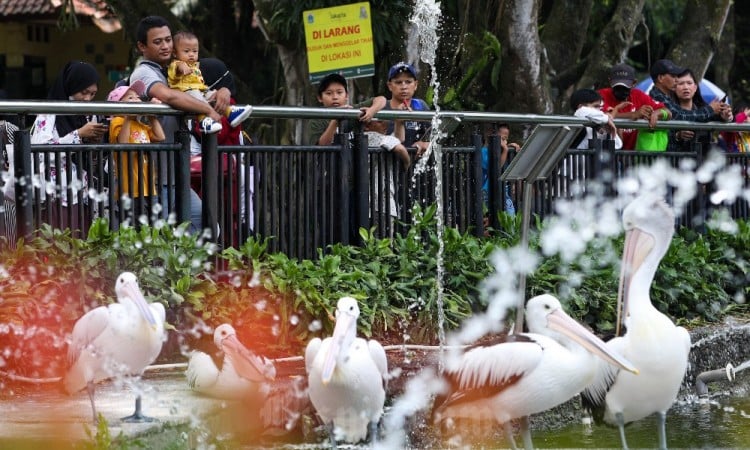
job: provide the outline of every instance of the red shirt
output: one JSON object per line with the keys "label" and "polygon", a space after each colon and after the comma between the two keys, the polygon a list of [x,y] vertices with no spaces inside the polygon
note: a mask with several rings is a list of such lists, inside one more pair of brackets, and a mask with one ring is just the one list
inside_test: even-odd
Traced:
{"label": "red shirt", "polygon": [[[656,101],[647,94],[639,89],[632,88],[628,97],[625,101],[630,102],[630,106],[623,107],[620,111],[622,113],[628,113],[638,110],[641,106],[646,105],[652,106],[654,110],[665,108],[664,104]],[[603,105],[602,110],[606,112],[620,103],[614,96],[611,88],[603,88],[598,91],[603,100]],[[631,150],[635,148],[637,137],[637,129],[622,129],[623,150]]]}

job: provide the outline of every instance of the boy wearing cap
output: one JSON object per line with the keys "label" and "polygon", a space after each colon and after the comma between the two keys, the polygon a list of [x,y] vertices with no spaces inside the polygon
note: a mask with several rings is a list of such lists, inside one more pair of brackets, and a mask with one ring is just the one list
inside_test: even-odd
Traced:
{"label": "boy wearing cap", "polygon": [[[387,86],[392,95],[390,100],[383,109],[390,110],[397,110],[420,111],[430,109],[425,100],[413,98],[418,87],[417,72],[413,66],[405,62],[398,62],[389,69]],[[417,151],[417,156],[421,156],[429,147],[430,143],[426,140],[429,128],[429,122],[419,121],[404,121],[405,137],[402,143],[408,147],[415,147]],[[388,129],[389,134],[393,132],[393,124]]]}
{"label": "boy wearing cap", "polygon": [[[359,108],[361,112],[359,120],[366,123],[370,121],[376,113],[382,109],[386,102],[385,97],[379,96],[353,106],[349,104],[347,81],[343,76],[337,73],[332,73],[327,75],[319,81],[317,98],[324,108]],[[310,122],[311,135],[310,139],[313,145],[331,145],[337,132],[348,133],[352,130],[347,121],[340,121],[336,119],[315,119]]]}
{"label": "boy wearing cap", "polygon": [[710,104],[691,110],[683,110],[672,95],[677,84],[677,78],[687,71],[670,60],[666,59],[659,59],[651,67],[650,73],[653,81],[653,87],[650,92],[651,97],[660,102],[664,103],[671,113],[673,120],[691,121],[698,122],[705,121],[705,119],[719,114],[726,109],[732,109],[729,105],[718,100],[714,100]]}
{"label": "boy wearing cap", "polygon": [[[116,169],[115,176],[119,181],[118,185],[121,190],[120,196],[127,195],[132,198],[145,197],[156,195],[154,179],[149,180],[149,173],[153,175],[154,169],[149,167],[149,158],[145,152],[115,152]],[[109,144],[147,144],[153,142],[161,142],[165,140],[165,134],[159,120],[154,116],[139,116],[128,115],[124,116],[116,116],[111,119],[109,133]],[[141,97],[145,92],[145,84],[140,81],[135,81],[129,86],[119,86],[109,93],[107,100],[114,102],[128,102],[141,103]],[[142,170],[139,176],[138,172],[139,164]],[[140,182],[131,184],[130,179]]]}
{"label": "boy wearing cap", "polygon": [[[617,64],[611,68],[609,77],[610,87],[601,89],[597,92],[601,95],[603,102],[602,111],[612,114],[614,118],[620,118],[632,120],[644,119],[649,121],[649,126],[653,128],[658,120],[667,120],[672,116],[663,103],[654,100],[646,93],[635,87],[636,81],[635,69],[628,64]],[[638,129],[621,129],[623,144],[622,148],[628,150],[635,150],[638,133]]]}

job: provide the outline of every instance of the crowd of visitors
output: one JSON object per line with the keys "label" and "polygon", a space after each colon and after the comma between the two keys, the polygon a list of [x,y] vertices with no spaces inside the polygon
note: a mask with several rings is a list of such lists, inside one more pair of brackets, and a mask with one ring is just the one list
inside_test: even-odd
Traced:
{"label": "crowd of visitors", "polygon": [[[749,119],[748,108],[731,109],[725,98],[706,103],[701,96],[699,81],[690,69],[680,67],[668,59],[659,59],[650,66],[653,86],[649,93],[638,89],[635,68],[625,63],[613,65],[605,87],[598,90],[580,89],[572,94],[570,104],[573,115],[590,120],[591,125],[575,144],[584,149],[592,138],[612,138],[617,150],[690,151],[696,142],[708,144],[712,137],[710,133],[687,130],[672,131],[656,130],[657,122],[665,120],[743,122]],[[237,105],[234,81],[228,66],[216,58],[200,58],[199,37],[187,31],[173,33],[168,22],[160,16],[149,16],[140,21],[136,30],[136,46],[142,58],[126,81],[108,94],[108,101],[135,102],[146,101],[159,102],[194,115],[187,125],[193,133],[194,164],[200,173],[200,143],[202,135],[218,133],[218,145],[240,145],[249,141],[240,124],[251,115],[251,105]],[[418,70],[411,63],[399,62],[390,67],[387,76],[388,96],[377,96],[355,105],[350,104],[348,81],[341,74],[331,73],[318,82],[317,97],[321,106],[328,108],[357,108],[370,145],[393,153],[400,164],[392,164],[384,170],[375,167],[375,176],[385,175],[387,205],[375,209],[393,220],[400,215],[396,201],[395,170],[409,168],[412,162],[408,148],[414,148],[416,158],[422,157],[430,148],[430,123],[417,120],[372,120],[380,110],[422,111],[431,109],[425,101],[415,97],[419,86]],[[32,144],[73,144],[102,142],[143,145],[152,142],[172,142],[180,125],[176,116],[147,117],[122,115],[113,117],[107,125],[97,116],[39,114],[31,128]],[[153,197],[162,202],[164,215],[175,207],[174,165],[163,159],[167,153],[160,152],[158,164],[144,153],[120,152],[114,159],[115,192],[133,198]],[[71,195],[73,188],[86,192],[90,175],[80,161],[41,154],[36,169],[41,177],[40,201],[54,203],[61,209],[74,209],[87,200],[85,195]],[[61,70],[49,92],[49,100],[92,101],[99,91],[99,76],[94,66],[84,61],[70,61]],[[521,150],[521,145],[510,142],[510,127],[506,124],[489,124],[485,130],[482,163],[484,200],[486,205],[489,189],[489,137],[496,133],[500,152],[500,170],[507,166],[512,154]],[[314,145],[332,145],[336,136],[351,137],[352,125],[349,120],[310,120],[310,142]],[[200,179],[190,192],[190,225],[193,232],[203,229]],[[746,151],[750,145],[745,133],[721,133],[721,143],[727,151]],[[4,228],[9,228],[14,202],[13,180],[7,177],[3,184]],[[11,124],[2,123],[4,142],[4,170],[9,173],[13,145]],[[618,129],[612,121],[616,118],[647,121],[651,129]],[[235,193],[245,211],[246,196],[252,196],[252,180],[243,178],[241,192]],[[504,209],[511,214],[515,212],[510,185],[501,186]],[[57,226],[76,228],[78,213],[58,215]],[[242,162],[232,157],[222,163],[226,169]],[[371,193],[371,202],[384,203],[380,192]],[[254,170],[242,172],[253,177]]]}

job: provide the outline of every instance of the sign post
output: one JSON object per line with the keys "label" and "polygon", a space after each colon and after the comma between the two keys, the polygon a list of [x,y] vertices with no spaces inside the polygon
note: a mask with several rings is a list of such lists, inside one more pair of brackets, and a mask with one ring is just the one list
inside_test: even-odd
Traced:
{"label": "sign post", "polygon": [[356,78],[374,75],[374,52],[373,48],[370,6],[369,2],[362,2],[347,5],[303,11],[303,19],[310,81],[314,83],[330,73],[338,73],[347,78]]}

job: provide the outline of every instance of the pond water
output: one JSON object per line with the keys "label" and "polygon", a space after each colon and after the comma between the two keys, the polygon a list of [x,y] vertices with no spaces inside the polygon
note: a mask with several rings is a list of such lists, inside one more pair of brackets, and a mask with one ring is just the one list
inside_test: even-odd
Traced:
{"label": "pond water", "polygon": [[[667,433],[669,448],[750,448],[750,397],[723,397],[716,399],[693,399],[676,403],[667,415]],[[587,449],[620,448],[619,431],[615,428],[578,422],[559,429],[532,432],[535,448],[583,448]],[[657,448],[657,418],[653,416],[626,426],[626,434],[630,448]],[[506,449],[508,445],[504,439],[494,441],[483,440],[480,444],[471,445],[464,441],[461,448]],[[309,443],[280,444],[274,448],[295,450],[308,449],[323,449],[327,446]],[[262,446],[247,443],[243,444],[237,443],[239,448],[246,450],[254,450],[268,447],[267,443]],[[368,447],[345,445],[338,448],[366,448]],[[435,448],[432,444],[428,447],[416,446],[412,448]],[[517,437],[517,444],[522,445],[521,440]]]}
{"label": "pond water", "polygon": [[[726,397],[716,400],[700,399],[676,403],[667,415],[667,439],[670,448],[750,448],[750,397]],[[541,431],[533,433],[534,445],[539,448],[620,448],[619,432],[616,428],[578,423],[559,430]],[[656,415],[626,426],[626,437],[631,448],[655,448],[658,444]]]}

